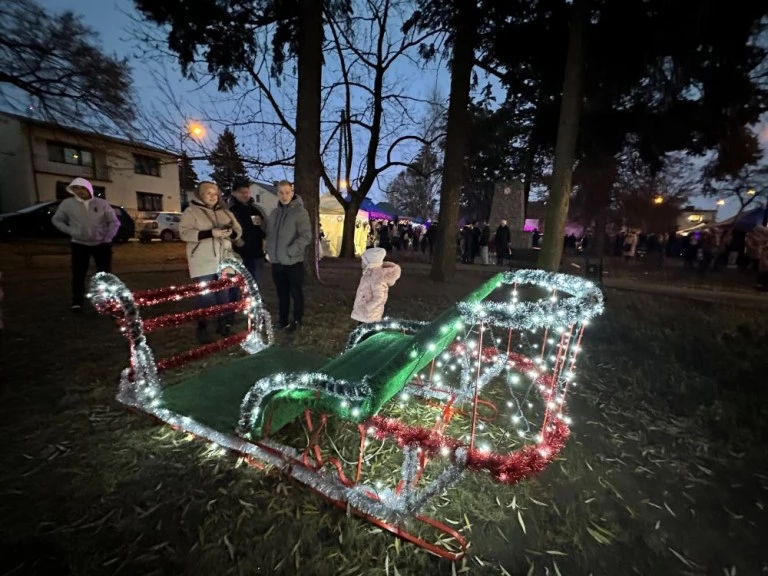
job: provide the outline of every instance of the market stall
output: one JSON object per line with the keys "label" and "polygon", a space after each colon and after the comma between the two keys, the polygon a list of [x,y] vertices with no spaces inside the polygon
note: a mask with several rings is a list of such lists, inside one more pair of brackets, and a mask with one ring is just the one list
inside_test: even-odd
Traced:
{"label": "market stall", "polygon": [[[319,208],[320,222],[324,235],[322,242],[322,257],[338,257],[341,251],[345,215],[343,207],[336,198],[328,194],[320,197],[320,204]],[[355,228],[355,254],[358,255],[365,251],[369,227],[368,220],[369,216],[367,212],[361,209],[357,212]]]}

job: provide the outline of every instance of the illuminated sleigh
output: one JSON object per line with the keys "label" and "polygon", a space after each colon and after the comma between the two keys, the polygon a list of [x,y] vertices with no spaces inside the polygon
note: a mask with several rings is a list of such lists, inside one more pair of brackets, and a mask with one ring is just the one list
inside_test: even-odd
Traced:
{"label": "illuminated sleigh", "polygon": [[[239,262],[229,261],[221,265],[236,270],[235,279],[131,293],[115,275],[99,274],[93,278],[90,297],[98,310],[115,315],[131,346],[131,365],[122,372],[118,401],[241,456],[260,470],[271,466],[303,483],[336,504],[440,556],[454,560],[461,558],[469,545],[458,531],[422,513],[431,499],[456,483],[465,472],[485,473],[496,482],[512,484],[541,472],[562,449],[569,433],[565,402],[586,323],[603,310],[602,294],[593,283],[579,278],[535,270],[505,272],[494,277],[430,323],[388,320],[358,327],[350,336],[346,352],[334,360],[272,345],[272,328],[252,278]],[[156,362],[145,336],[161,328],[231,312],[243,312],[248,320],[245,331],[214,343]],[[211,291],[229,289],[237,285],[242,298],[230,304],[142,319],[138,309]],[[250,355],[214,366],[171,386],[162,387],[160,373],[237,344]],[[356,434],[354,457],[343,453],[328,433],[332,426],[335,434]],[[371,477],[371,462],[383,459],[389,463],[390,478]],[[413,532],[421,522],[439,533],[436,543]],[[284,432],[297,426],[304,427],[298,441]]]}

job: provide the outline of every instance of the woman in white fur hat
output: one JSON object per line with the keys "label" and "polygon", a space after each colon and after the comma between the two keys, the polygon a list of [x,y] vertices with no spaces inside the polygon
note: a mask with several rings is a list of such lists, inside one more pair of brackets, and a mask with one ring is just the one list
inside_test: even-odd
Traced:
{"label": "woman in white fur hat", "polygon": [[397,282],[401,274],[401,268],[396,264],[384,261],[387,250],[377,247],[366,250],[362,256],[362,276],[358,288],[351,317],[361,323],[370,323],[380,321],[383,316],[384,310],[388,297],[388,290]]}

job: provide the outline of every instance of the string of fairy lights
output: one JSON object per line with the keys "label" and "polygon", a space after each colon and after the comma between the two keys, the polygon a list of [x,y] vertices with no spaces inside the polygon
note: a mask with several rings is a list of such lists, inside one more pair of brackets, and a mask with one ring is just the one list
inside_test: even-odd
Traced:
{"label": "string of fairy lights", "polygon": [[[513,483],[540,472],[562,448],[568,436],[570,419],[565,410],[567,391],[575,385],[574,372],[585,324],[603,311],[602,293],[590,280],[531,269],[501,274],[496,288],[504,292],[502,301],[460,302],[456,306],[459,317],[437,328],[436,341],[425,343],[415,337],[404,355],[412,360],[434,358],[398,393],[396,403],[404,408],[416,397],[473,410],[473,416],[461,418],[462,425],[473,423],[458,436],[446,434],[439,424],[409,423],[375,413],[371,383],[367,377],[357,381],[335,379],[321,372],[278,371],[255,382],[241,402],[237,440],[164,408],[158,365],[147,342],[138,306],[174,301],[206,291],[226,288],[222,281],[134,294],[112,274],[96,274],[89,296],[98,309],[111,313],[121,310],[120,326],[131,345],[131,365],[122,372],[119,400],[223,446],[239,446],[245,453],[264,456],[252,443],[257,441],[282,455],[295,476],[333,499],[343,499],[364,512],[381,518],[393,512],[414,514],[429,496],[441,491],[468,470],[486,471],[499,481]],[[350,422],[365,422],[370,437],[394,439],[407,456],[401,472],[407,488],[403,493],[378,491],[390,495],[374,501],[365,496],[366,487],[340,484],[322,470],[296,472],[297,449],[262,436],[262,421],[274,395],[296,394],[295,399],[322,398],[323,408]],[[220,270],[231,269],[242,278],[245,301],[231,308],[245,313],[249,320],[249,333],[234,340],[252,355],[273,344],[272,326],[253,280],[240,262],[226,261]],[[426,322],[387,319],[372,325],[359,326],[349,337],[347,354],[373,334],[386,331],[416,334],[427,326]],[[450,465],[417,493],[410,482],[417,477],[417,455],[444,458]],[[499,383],[506,398],[491,419],[477,418],[479,402],[493,383]],[[501,453],[500,439],[490,444],[484,433],[490,426],[504,431],[504,437],[523,444],[522,449]],[[187,317],[182,313],[151,321],[152,330],[177,325],[189,318],[202,317],[198,311]],[[530,285],[546,291],[547,296],[533,300],[522,299],[520,289]],[[437,340],[453,329],[457,335],[440,351]],[[197,358],[194,354],[176,358],[180,362]],[[265,460],[275,461],[274,454]]]}

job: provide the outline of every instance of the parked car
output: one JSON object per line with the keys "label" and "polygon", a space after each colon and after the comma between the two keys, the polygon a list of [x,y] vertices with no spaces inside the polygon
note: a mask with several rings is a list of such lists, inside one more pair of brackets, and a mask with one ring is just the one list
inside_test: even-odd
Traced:
{"label": "parked car", "polygon": [[[34,205],[12,213],[0,214],[0,239],[9,240],[28,238],[63,238],[67,237],[52,224],[52,218],[61,201],[53,201]],[[120,226],[113,242],[126,242],[135,236],[135,223],[129,214],[120,206],[112,205],[120,221]]]}
{"label": "parked car", "polygon": [[165,242],[180,238],[179,229],[179,225],[181,217],[181,213],[173,212],[159,212],[152,213],[140,219],[138,223],[139,233],[139,238],[146,241],[154,238],[158,238]]}

